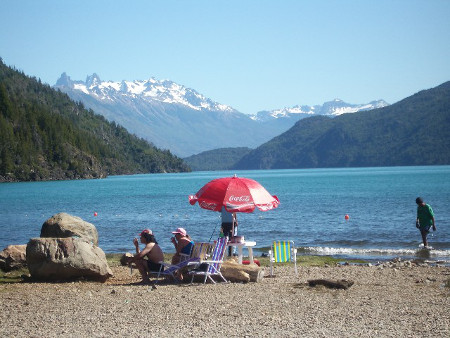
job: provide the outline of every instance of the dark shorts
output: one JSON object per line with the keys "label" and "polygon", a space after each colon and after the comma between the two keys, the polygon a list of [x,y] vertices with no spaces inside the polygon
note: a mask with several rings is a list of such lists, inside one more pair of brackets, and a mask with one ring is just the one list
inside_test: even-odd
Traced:
{"label": "dark shorts", "polygon": [[155,272],[164,271],[164,266],[162,264],[156,263],[149,261],[147,261],[147,263],[149,271]]}
{"label": "dark shorts", "polygon": [[429,226],[421,227],[418,229],[422,232],[429,233],[432,226],[433,225],[427,225]]}
{"label": "dark shorts", "polygon": [[224,236],[231,238],[232,236],[232,223],[222,223],[222,228]]}

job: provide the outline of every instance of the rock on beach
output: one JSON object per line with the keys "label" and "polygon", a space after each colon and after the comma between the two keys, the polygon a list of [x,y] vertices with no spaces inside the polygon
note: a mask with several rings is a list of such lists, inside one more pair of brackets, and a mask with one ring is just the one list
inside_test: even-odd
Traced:
{"label": "rock on beach", "polygon": [[73,237],[78,237],[82,238],[96,246],[98,246],[98,234],[97,230],[94,225],[90,223],[85,221],[79,217],[75,216],[65,213],[59,213],[46,220],[42,226],[41,230],[40,237],[60,238]]}
{"label": "rock on beach", "polygon": [[4,250],[0,252],[0,269],[5,271],[9,271],[20,268],[26,266],[26,245],[8,245]]}
{"label": "rock on beach", "polygon": [[26,252],[26,258],[29,271],[33,278],[41,280],[68,280],[81,277],[103,281],[112,276],[112,272],[107,263],[105,254],[99,247],[95,246],[80,238],[35,238],[28,241]]}

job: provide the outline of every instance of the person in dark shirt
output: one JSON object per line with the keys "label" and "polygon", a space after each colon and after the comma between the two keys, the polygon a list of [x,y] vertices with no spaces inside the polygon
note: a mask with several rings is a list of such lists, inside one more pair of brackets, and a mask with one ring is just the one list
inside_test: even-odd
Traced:
{"label": "person in dark shirt", "polygon": [[[221,231],[224,236],[228,238],[228,241],[232,241],[233,237],[237,235],[237,230],[238,224],[237,220],[236,213],[232,213],[227,211],[224,206],[223,208],[222,206],[221,212],[221,216],[222,222],[221,227]],[[232,255],[235,249],[230,246],[228,249],[228,256]]]}

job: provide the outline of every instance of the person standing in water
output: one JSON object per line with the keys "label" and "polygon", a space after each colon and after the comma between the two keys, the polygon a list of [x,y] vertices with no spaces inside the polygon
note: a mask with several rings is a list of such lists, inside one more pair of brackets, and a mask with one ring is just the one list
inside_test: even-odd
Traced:
{"label": "person standing in water", "polygon": [[436,230],[435,220],[433,211],[430,205],[426,204],[421,197],[416,197],[416,204],[418,205],[417,210],[416,227],[420,230],[423,242],[424,247],[428,249],[428,244],[427,237],[431,227],[435,232]]}

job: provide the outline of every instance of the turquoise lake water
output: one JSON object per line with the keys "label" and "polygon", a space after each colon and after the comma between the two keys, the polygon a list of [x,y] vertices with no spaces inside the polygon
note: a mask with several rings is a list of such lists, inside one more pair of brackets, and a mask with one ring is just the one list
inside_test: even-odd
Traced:
{"label": "turquoise lake water", "polygon": [[[95,225],[99,233],[99,246],[107,253],[133,251],[132,239],[143,229],[151,228],[164,251],[173,252],[173,246],[170,241],[171,231],[178,227],[184,227],[195,241],[208,241],[218,237],[220,226],[220,214],[202,209],[197,205],[191,206],[188,201],[188,195],[196,193],[204,184],[215,178],[236,175],[257,180],[273,195],[277,195],[281,203],[278,209],[265,212],[256,211],[251,214],[238,214],[239,226],[239,235],[257,242],[256,256],[266,251],[272,240],[294,240],[300,254],[332,255],[343,259],[358,258],[369,260],[384,260],[396,257],[413,258],[450,262],[450,166],[423,166],[415,167],[354,168],[200,172],[173,174],[158,174],[123,176],[113,176],[106,179],[91,180],[9,183],[0,184],[0,250],[10,244],[26,244],[31,237],[39,237],[41,227],[45,220],[57,213],[64,212],[77,216]],[[428,252],[420,249],[421,237],[415,226],[416,208],[415,199],[419,195],[433,207],[438,231],[429,235],[429,243],[434,249]],[[345,220],[345,215],[349,215],[349,220]]]}

